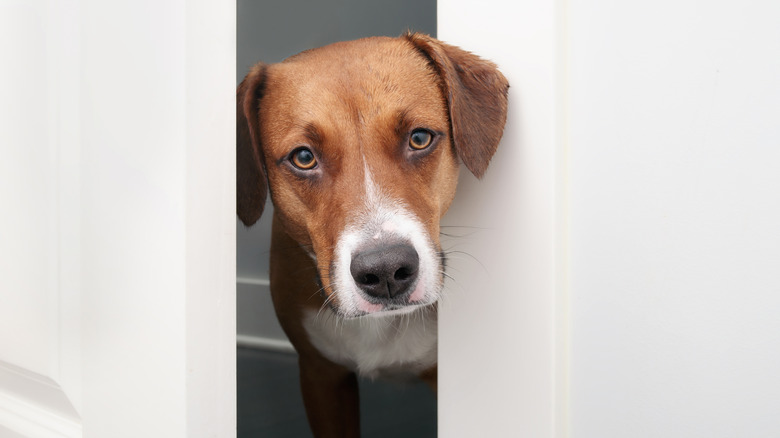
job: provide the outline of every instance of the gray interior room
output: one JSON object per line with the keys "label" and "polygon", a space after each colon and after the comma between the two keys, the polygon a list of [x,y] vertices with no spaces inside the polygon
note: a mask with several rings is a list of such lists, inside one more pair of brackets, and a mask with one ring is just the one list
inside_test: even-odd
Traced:
{"label": "gray interior room", "polygon": [[[238,437],[310,437],[299,393],[297,377],[297,359],[276,320],[268,289],[268,262],[272,208],[269,200],[262,219],[250,229],[237,220],[237,273],[238,395]],[[288,0],[283,2],[263,0],[237,0],[237,85],[252,65],[259,61],[270,63],[278,62],[295,53],[334,42],[378,35],[397,36],[408,30],[436,35],[436,0]],[[361,382],[362,431],[364,437],[436,437],[436,398],[432,391],[423,385],[407,384],[399,387],[381,382]]]}

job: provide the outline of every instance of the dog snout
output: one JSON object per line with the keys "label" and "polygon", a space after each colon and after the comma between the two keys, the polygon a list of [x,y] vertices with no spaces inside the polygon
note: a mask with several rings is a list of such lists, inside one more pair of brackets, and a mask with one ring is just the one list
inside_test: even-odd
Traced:
{"label": "dog snout", "polygon": [[394,244],[382,244],[370,247],[357,252],[353,255],[350,267],[350,271],[357,286],[369,296],[380,299],[389,299],[400,298],[410,294],[417,280],[419,268],[419,255],[413,246],[407,243],[396,243]]}

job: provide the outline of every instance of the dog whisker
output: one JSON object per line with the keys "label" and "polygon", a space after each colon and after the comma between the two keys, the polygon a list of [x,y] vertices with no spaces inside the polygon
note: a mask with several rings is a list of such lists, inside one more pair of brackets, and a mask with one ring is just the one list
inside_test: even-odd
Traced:
{"label": "dog whisker", "polygon": [[458,254],[456,255],[464,255],[468,257],[470,259],[477,262],[482,268],[485,273],[489,273],[489,270],[487,268],[478,258],[467,252],[458,250],[451,250],[446,253],[449,259],[452,255]]}

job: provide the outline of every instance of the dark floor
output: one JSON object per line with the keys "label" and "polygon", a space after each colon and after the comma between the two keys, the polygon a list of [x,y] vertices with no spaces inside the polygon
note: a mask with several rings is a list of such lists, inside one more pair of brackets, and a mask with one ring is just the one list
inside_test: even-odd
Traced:
{"label": "dark floor", "polygon": [[[238,393],[238,438],[260,437],[265,438],[307,438],[311,436],[306,420],[298,382],[297,356],[291,354],[253,349],[239,348],[237,353]],[[421,382],[410,384],[399,385],[378,381],[360,381],[361,415],[362,438],[436,438],[436,397],[433,391]]]}

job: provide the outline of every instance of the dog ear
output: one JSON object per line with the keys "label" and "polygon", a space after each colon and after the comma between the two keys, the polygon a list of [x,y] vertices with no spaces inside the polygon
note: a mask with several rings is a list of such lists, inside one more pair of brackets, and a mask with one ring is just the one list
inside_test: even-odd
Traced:
{"label": "dog ear", "polygon": [[507,80],[498,70],[496,65],[460,48],[449,45],[423,34],[406,34],[407,39],[428,59],[441,78],[449,109],[453,144],[458,155],[467,168],[479,179],[484,174],[502,136],[507,114],[507,96],[509,85]]}
{"label": "dog ear", "polygon": [[261,217],[266,200],[267,192],[267,181],[262,158],[261,142],[259,128],[259,114],[260,102],[264,89],[266,65],[260,63],[254,66],[237,88],[237,147],[236,151],[237,169],[237,214],[240,220],[247,226],[251,226]]}

